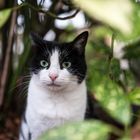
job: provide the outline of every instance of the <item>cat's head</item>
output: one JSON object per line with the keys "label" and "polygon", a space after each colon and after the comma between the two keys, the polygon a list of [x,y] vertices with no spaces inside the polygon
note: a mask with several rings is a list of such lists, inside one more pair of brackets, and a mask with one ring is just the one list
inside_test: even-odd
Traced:
{"label": "cat's head", "polygon": [[43,40],[42,38],[37,35],[32,33],[31,35],[33,42],[33,48],[35,49],[34,54],[31,65],[31,71],[33,75],[32,75],[37,81],[38,85],[43,86],[49,89],[50,90],[61,90],[70,87],[76,87],[77,85],[82,83],[86,76],[86,71],[85,52],[85,48],[87,41],[88,36],[88,32],[86,31],[76,37],[73,41],[66,43],[61,43],[50,41]]}

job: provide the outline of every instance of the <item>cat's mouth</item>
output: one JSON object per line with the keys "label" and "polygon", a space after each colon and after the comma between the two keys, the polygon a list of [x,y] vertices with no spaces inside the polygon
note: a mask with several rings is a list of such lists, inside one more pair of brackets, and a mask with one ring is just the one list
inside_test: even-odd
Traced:
{"label": "cat's mouth", "polygon": [[62,86],[54,83],[50,83],[52,84],[47,84],[47,86],[52,87],[60,87]]}

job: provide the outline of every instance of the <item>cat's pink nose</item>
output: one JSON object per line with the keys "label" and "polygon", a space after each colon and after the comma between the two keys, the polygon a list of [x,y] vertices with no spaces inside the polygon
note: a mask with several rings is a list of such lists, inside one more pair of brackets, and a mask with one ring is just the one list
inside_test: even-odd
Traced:
{"label": "cat's pink nose", "polygon": [[49,76],[52,81],[55,81],[57,79],[58,75],[56,74],[50,74]]}

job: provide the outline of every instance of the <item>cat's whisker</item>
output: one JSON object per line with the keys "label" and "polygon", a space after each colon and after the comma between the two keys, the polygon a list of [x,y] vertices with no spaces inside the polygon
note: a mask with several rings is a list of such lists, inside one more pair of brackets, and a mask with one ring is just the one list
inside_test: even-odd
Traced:
{"label": "cat's whisker", "polygon": [[72,84],[70,85],[74,85],[78,82],[67,81],[69,82],[61,82],[59,83],[65,85]]}
{"label": "cat's whisker", "polygon": [[30,79],[31,78],[31,74],[30,76],[26,75],[27,76],[22,76],[16,81],[17,83],[23,81],[27,79]]}
{"label": "cat's whisker", "polygon": [[15,88],[26,85],[28,85],[30,81],[25,81],[21,83],[19,83],[18,86],[17,84]]}
{"label": "cat's whisker", "polygon": [[77,79],[62,79],[58,81],[68,82],[66,81],[70,82],[69,81],[77,82]]}
{"label": "cat's whisker", "polygon": [[23,98],[27,97],[28,87],[29,86],[25,87],[19,92],[21,93],[17,95],[20,97],[24,97]]}
{"label": "cat's whisker", "polygon": [[9,88],[9,92],[11,92],[16,89],[20,87],[25,86],[29,84],[29,81],[26,81],[18,84],[14,87],[10,89]]}
{"label": "cat's whisker", "polygon": [[31,75],[25,75],[23,76],[21,77],[23,78],[31,78]]}

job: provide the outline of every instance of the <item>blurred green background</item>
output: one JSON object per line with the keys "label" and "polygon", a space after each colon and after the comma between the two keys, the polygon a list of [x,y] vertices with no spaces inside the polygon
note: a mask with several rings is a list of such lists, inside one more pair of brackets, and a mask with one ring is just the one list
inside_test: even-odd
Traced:
{"label": "blurred green background", "polygon": [[21,114],[22,114],[26,100],[26,95],[29,79],[29,62],[32,56],[31,41],[29,36],[31,31],[38,33],[42,37],[47,40],[64,42],[72,40],[77,35],[83,31],[88,30],[89,32],[89,36],[88,43],[86,47],[86,56],[88,68],[87,79],[87,83],[89,94],[91,98],[90,109],[92,115],[89,120],[76,124],[72,124],[50,131],[41,137],[40,140],[113,140],[117,139],[122,140],[140,140],[140,121],[139,117],[140,105],[140,42],[140,0],[1,0],[0,3],[0,139],[5,140],[17,140]]}

